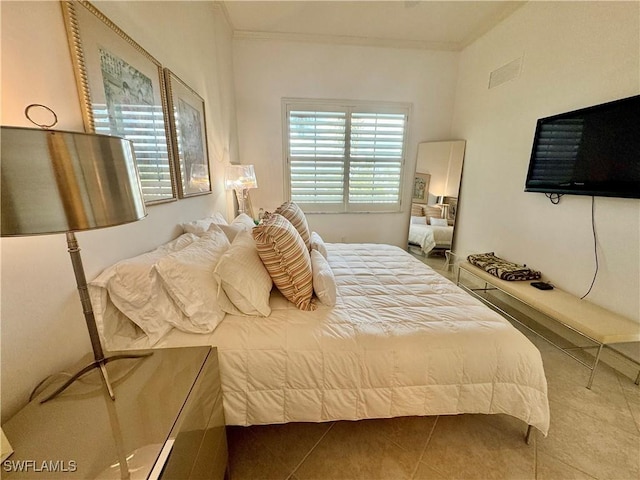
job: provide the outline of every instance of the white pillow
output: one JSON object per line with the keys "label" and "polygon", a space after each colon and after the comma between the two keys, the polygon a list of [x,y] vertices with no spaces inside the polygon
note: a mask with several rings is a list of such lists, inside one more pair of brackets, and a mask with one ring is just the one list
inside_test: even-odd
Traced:
{"label": "white pillow", "polygon": [[317,232],[312,232],[310,236],[310,241],[311,249],[320,252],[325,259],[328,258],[328,254],[325,243],[321,237]]}
{"label": "white pillow", "polygon": [[229,243],[224,233],[214,231],[208,233],[186,248],[162,258],[155,266],[167,290],[188,321],[175,325],[180,330],[197,333],[205,333],[213,331],[226,315],[217,302],[217,283],[213,276],[213,272],[218,262],[224,253],[229,247]]}
{"label": "white pillow", "polygon": [[311,250],[311,259],[313,278],[313,288],[316,295],[322,304],[329,306],[334,306],[336,303],[336,284],[334,275],[328,262],[327,261],[318,250]]}
{"label": "white pillow", "polygon": [[448,226],[448,224],[447,220],[448,219],[431,217],[430,220],[430,224],[433,226]]}
{"label": "white pillow", "polygon": [[211,225],[210,230],[215,227],[218,228],[225,233],[229,241],[229,242],[233,242],[237,234],[242,231],[250,231],[255,225],[254,221],[246,214],[241,214],[234,219],[230,225]]}
{"label": "white pillow", "polygon": [[202,235],[206,233],[212,224],[228,225],[228,223],[225,219],[220,213],[217,212],[212,215],[208,217],[190,222],[180,224],[180,225],[185,233],[192,233],[198,235]]}
{"label": "white pillow", "polygon": [[218,232],[224,234],[227,238],[231,244],[239,232],[247,230],[246,226],[241,224],[229,225],[215,224],[211,224],[206,232]]}
{"label": "white pillow", "polygon": [[218,300],[222,309],[227,313],[254,316],[268,316],[271,312],[269,300],[273,282],[258,254],[255,242],[250,232],[244,231],[238,234],[230,247],[221,258],[215,270],[214,276],[220,287],[218,291]]}
{"label": "white pillow", "polygon": [[243,225],[249,230],[253,229],[256,225],[253,219],[248,215],[244,213],[240,213],[231,223],[231,225]]}
{"label": "white pillow", "polygon": [[173,252],[177,252],[198,240],[196,235],[188,233],[151,251],[129,259],[123,260],[105,270],[91,282],[89,290],[95,309],[96,323],[108,344],[111,339],[106,337],[128,329],[121,318],[116,324],[107,324],[115,318],[112,314],[106,318],[109,301],[131,321],[137,325],[148,337],[149,346],[155,345],[172,327],[172,323],[180,322],[182,314],[165,289],[154,268],[157,261]]}
{"label": "white pillow", "polygon": [[244,225],[238,224],[233,225],[212,225],[220,228],[225,234],[230,242],[232,243],[236,237],[238,233],[249,230]]}
{"label": "white pillow", "polygon": [[427,224],[427,217],[423,216],[411,216],[411,224]]}

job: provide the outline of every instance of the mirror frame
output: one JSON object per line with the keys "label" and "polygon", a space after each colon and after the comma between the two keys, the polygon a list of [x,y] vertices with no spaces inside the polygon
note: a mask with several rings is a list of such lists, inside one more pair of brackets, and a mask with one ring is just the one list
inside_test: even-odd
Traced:
{"label": "mirror frame", "polygon": [[[409,231],[407,243],[407,249],[411,252],[427,257],[434,252],[445,252],[454,248],[457,217],[466,144],[466,140],[446,140],[438,141],[422,142],[418,144],[413,180],[411,185],[413,193],[419,179],[429,178],[426,192],[419,191],[420,196],[412,195],[409,211]],[[422,206],[425,218],[425,225],[429,220],[428,206],[442,209],[441,216],[447,219],[447,224],[452,227],[449,245],[442,245],[442,238],[436,240],[436,245],[424,253],[424,248],[433,243],[420,235],[430,235],[420,228],[411,231],[416,205]],[[442,234],[446,243],[447,232],[443,230],[438,231],[432,230],[436,234]],[[420,244],[414,243],[419,240]],[[410,238],[413,243],[409,243]]]}

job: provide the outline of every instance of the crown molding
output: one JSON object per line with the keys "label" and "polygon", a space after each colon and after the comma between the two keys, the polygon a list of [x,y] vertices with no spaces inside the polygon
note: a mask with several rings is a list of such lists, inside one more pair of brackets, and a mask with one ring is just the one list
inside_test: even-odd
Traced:
{"label": "crown molding", "polygon": [[292,33],[237,30],[233,30],[233,39],[266,40],[284,41],[293,42],[343,45],[384,47],[388,48],[409,49],[436,50],[441,51],[458,51],[463,48],[460,43],[452,42],[436,42],[396,39],[386,39],[382,38],[347,36],[314,34]]}

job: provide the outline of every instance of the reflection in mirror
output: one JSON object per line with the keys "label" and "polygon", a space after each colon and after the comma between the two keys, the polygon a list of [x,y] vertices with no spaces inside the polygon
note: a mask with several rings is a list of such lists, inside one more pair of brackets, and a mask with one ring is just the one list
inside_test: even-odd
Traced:
{"label": "reflection in mirror", "polygon": [[426,142],[418,144],[417,159],[412,191],[411,218],[408,238],[410,251],[424,255],[442,254],[452,248],[456,219],[457,207],[465,147],[465,140]]}

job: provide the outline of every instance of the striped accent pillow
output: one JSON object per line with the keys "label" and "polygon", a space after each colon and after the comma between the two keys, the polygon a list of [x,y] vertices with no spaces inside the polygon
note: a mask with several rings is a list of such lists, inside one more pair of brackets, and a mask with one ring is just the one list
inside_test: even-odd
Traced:
{"label": "striped accent pillow", "polygon": [[428,205],[426,206],[425,207],[425,216],[429,218],[433,217],[437,218],[441,218],[442,216],[442,208],[438,206],[434,205]]}
{"label": "striped accent pillow", "polygon": [[285,297],[293,303],[301,310],[310,311],[316,309],[316,305],[312,302],[313,290],[313,280],[311,263],[309,251],[301,237],[291,223],[281,215],[273,213],[266,221],[254,228],[252,232],[260,258],[276,286]]}
{"label": "striped accent pillow", "polygon": [[306,218],[304,213],[296,203],[292,202],[285,202],[273,212],[281,215],[291,222],[302,238],[308,250],[311,251],[310,236],[310,232]]}
{"label": "striped accent pillow", "polygon": [[424,209],[425,205],[420,204],[412,203],[411,208],[411,216],[425,216],[425,212]]}

